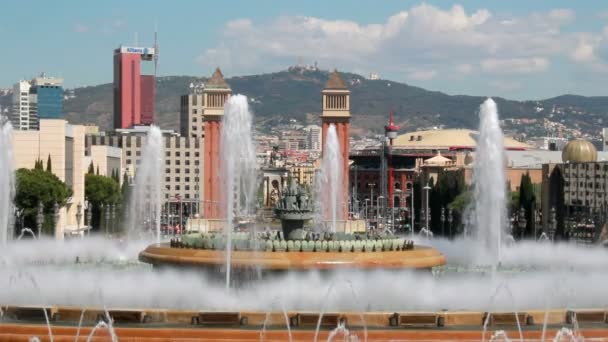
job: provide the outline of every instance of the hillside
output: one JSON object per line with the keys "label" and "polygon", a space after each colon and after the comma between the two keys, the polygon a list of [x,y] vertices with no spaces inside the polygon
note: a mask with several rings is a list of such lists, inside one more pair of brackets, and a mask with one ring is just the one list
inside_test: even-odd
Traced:
{"label": "hillside", "polygon": [[[424,127],[443,125],[450,127],[475,128],[478,122],[477,110],[484,97],[459,95],[454,96],[388,80],[369,80],[357,74],[342,73],[351,91],[351,107],[354,127],[377,132],[382,130],[387,112],[394,110],[398,123],[408,130]],[[233,77],[227,79],[234,92],[248,95],[253,112],[260,126],[268,125],[291,118],[302,120],[313,118],[321,111],[320,93],[329,75],[327,71],[296,69],[266,74]],[[541,101],[513,101],[495,97],[502,118],[527,118],[564,120],[564,125],[597,135],[598,125],[608,120],[608,97],[589,97],[565,95]],[[76,98],[66,100],[65,109],[68,119],[75,123],[89,122],[98,124],[103,128],[111,127],[112,111],[112,88],[111,83],[74,89]],[[205,82],[204,78],[185,76],[167,76],[158,78],[157,102],[158,122],[162,127],[178,129],[179,96],[186,93],[191,82]],[[8,99],[0,98],[0,105]]]}

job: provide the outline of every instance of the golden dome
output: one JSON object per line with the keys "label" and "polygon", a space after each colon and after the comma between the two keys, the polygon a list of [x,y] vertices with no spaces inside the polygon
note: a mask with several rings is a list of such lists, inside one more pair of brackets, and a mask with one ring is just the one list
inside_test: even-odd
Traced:
{"label": "golden dome", "polygon": [[586,140],[581,139],[577,139],[571,141],[567,143],[562,152],[562,161],[565,162],[575,163],[586,162],[593,162],[597,161],[597,151],[594,145],[590,142]]}

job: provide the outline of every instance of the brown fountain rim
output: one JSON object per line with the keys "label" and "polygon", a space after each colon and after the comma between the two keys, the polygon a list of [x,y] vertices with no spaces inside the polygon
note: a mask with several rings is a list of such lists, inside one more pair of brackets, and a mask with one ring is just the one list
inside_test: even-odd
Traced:
{"label": "brown fountain rim", "polygon": [[[446,264],[446,257],[434,248],[423,246],[415,246],[414,249],[402,251],[362,252],[300,252],[292,251],[288,252],[280,251],[271,252],[261,251],[233,251],[231,255],[231,266],[237,268],[245,268],[258,266],[268,270],[321,270],[349,268],[354,269],[425,269]],[[220,266],[225,264],[226,260],[225,250],[214,250],[187,248],[174,248],[166,244],[158,245],[154,244],[149,246],[139,254],[139,261],[157,265]]]}

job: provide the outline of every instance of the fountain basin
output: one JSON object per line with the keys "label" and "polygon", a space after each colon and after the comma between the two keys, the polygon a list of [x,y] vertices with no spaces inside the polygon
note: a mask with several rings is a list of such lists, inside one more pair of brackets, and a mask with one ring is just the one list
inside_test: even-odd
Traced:
{"label": "fountain basin", "polygon": [[[428,269],[446,264],[446,257],[434,248],[423,246],[417,246],[410,250],[367,252],[340,252],[258,251],[232,251],[231,264],[233,268],[248,268],[259,267],[264,270],[286,271],[291,270],[325,270],[354,268],[359,269]],[[225,265],[226,259],[225,250],[210,250],[190,248],[172,248],[168,243],[159,245],[151,245],[139,254],[139,260],[157,266],[169,265],[174,266],[195,266],[216,268]]]}

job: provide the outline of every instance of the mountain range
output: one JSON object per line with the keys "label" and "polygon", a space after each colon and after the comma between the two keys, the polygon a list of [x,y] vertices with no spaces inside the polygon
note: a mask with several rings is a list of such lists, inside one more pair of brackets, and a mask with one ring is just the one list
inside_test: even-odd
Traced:
{"label": "mountain range", "polygon": [[[451,95],[385,79],[370,80],[356,73],[340,73],[351,91],[351,110],[355,132],[381,132],[390,111],[394,112],[397,123],[405,130],[439,126],[454,128],[476,128],[478,123],[478,107],[486,98],[481,96]],[[226,78],[234,93],[247,95],[259,128],[263,129],[290,119],[297,119],[303,122],[315,122],[321,110],[321,91],[329,76],[329,71],[307,68],[293,67],[288,70],[264,74]],[[589,134],[597,134],[603,122],[608,122],[608,97],[589,97],[573,95],[565,95],[537,101],[516,101],[495,97],[502,119],[546,119]],[[103,129],[110,129],[112,120],[112,83],[75,88],[71,97],[65,100],[64,109],[69,121],[75,123],[96,123]],[[191,84],[205,83],[206,78],[189,76],[165,76],[157,78],[157,121],[162,128],[179,129],[179,96],[188,93]],[[0,105],[7,106],[11,95],[0,96]]]}

